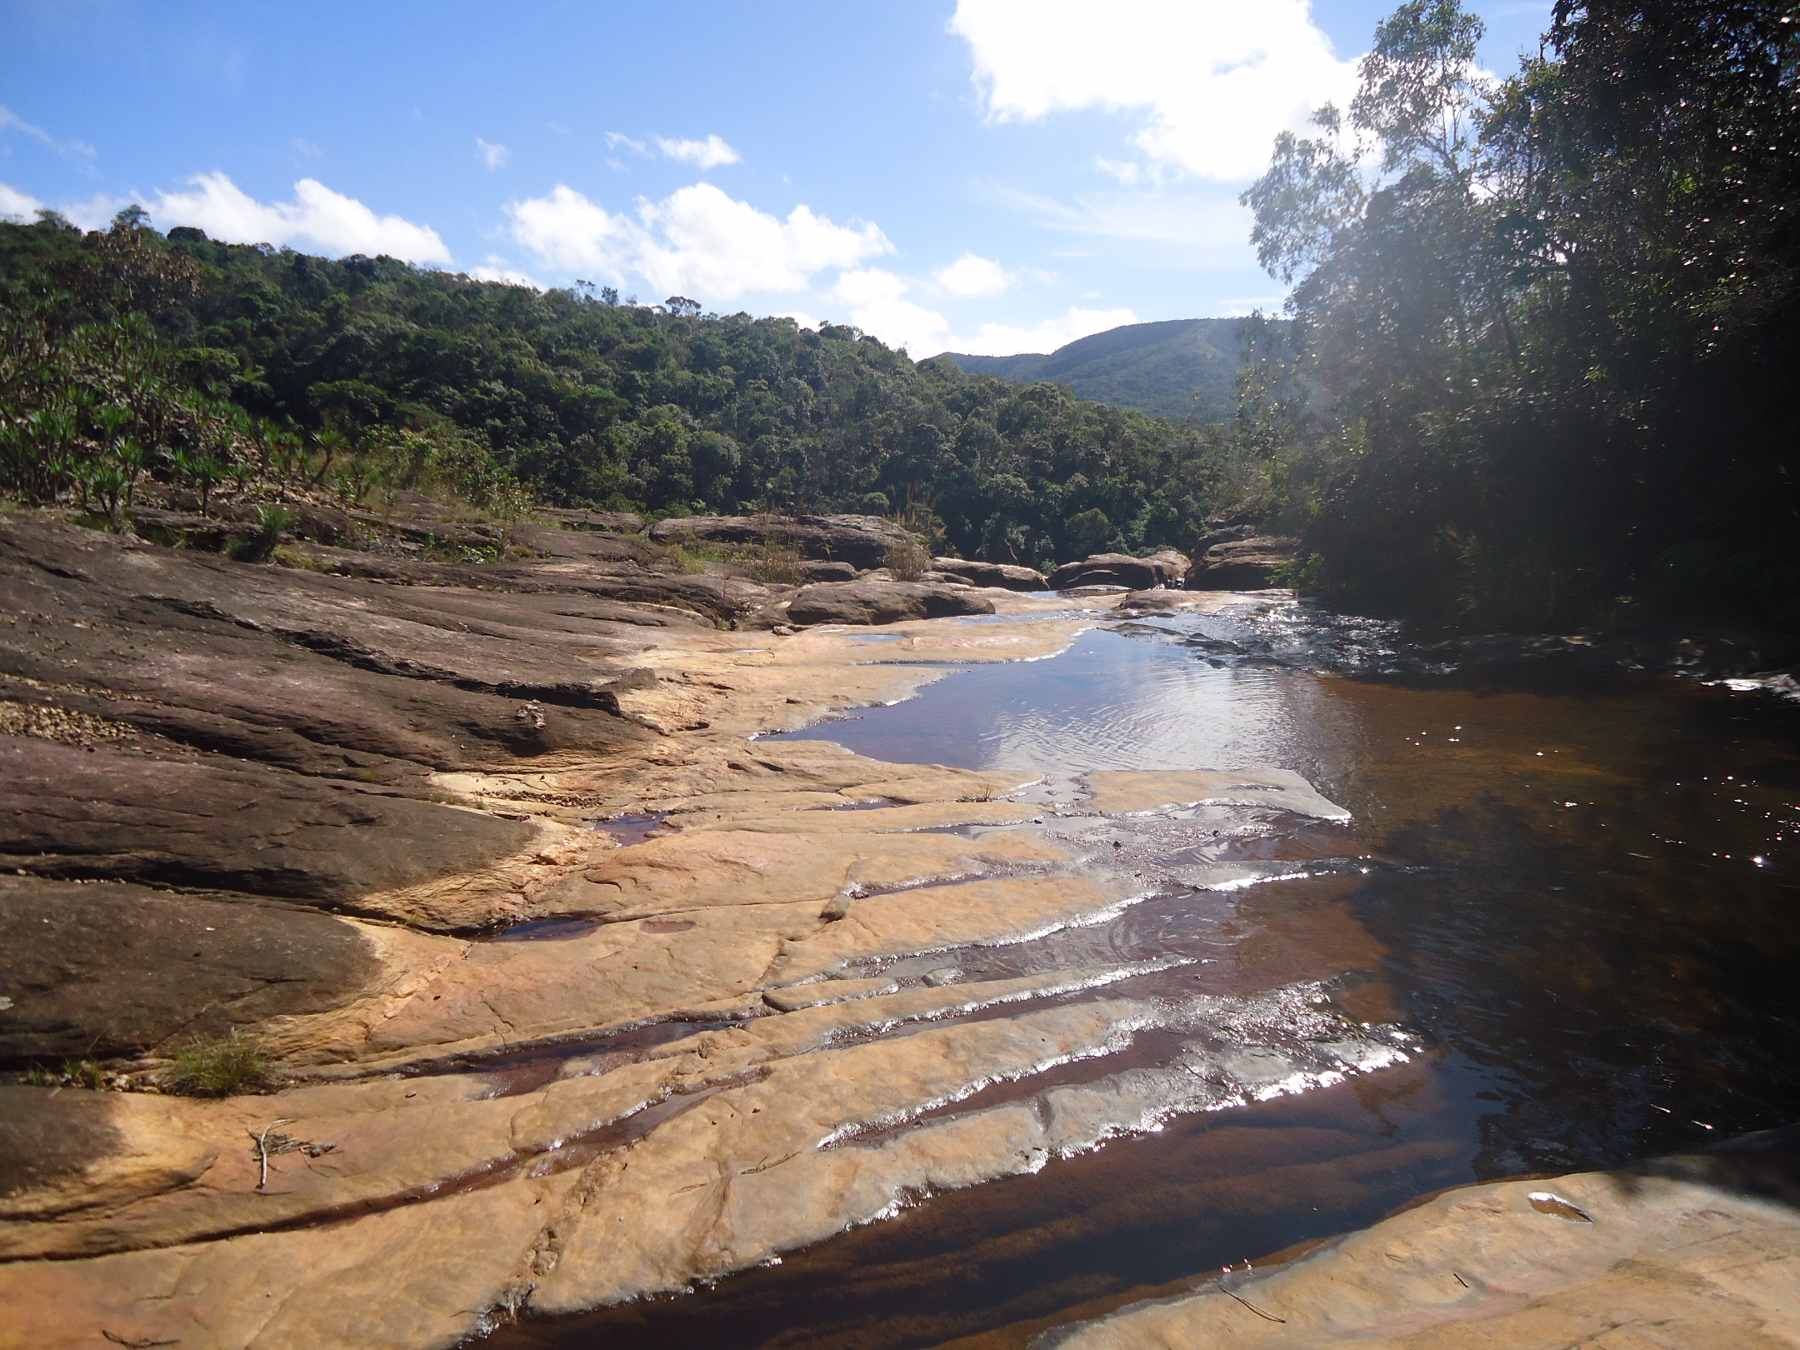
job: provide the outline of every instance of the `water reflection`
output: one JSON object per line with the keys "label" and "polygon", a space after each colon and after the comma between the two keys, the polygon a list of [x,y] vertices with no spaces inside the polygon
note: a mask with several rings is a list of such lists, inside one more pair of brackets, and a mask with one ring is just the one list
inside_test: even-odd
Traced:
{"label": "water reflection", "polygon": [[1354,815],[1348,826],[1290,821],[1247,833],[1200,831],[1162,854],[1164,869],[1236,859],[1300,874],[1229,893],[1170,890],[1128,908],[1107,926],[1067,930],[1032,944],[932,956],[972,980],[1050,965],[1179,957],[1186,992],[1220,998],[1321,979],[1342,1012],[1418,1032],[1428,1050],[1409,1064],[1302,1097],[1172,1122],[1159,1134],[945,1198],[691,1298],[614,1310],[569,1329],[525,1326],[508,1344],[928,1345],[963,1337],[968,1345],[1021,1346],[1045,1326],[1158,1292],[1165,1282],[1370,1222],[1427,1190],[1510,1173],[1605,1166],[1800,1119],[1799,1019],[1789,986],[1800,949],[1794,839],[1800,828],[1800,709],[1670,679],[1547,684],[1516,663],[1501,676],[1455,671],[1441,650],[1410,650],[1389,626],[1321,619],[1296,606],[1261,603],[1221,616],[1173,616],[1089,633],[1056,660],[959,671],[905,703],[804,732],[883,759],[1016,769],[1062,781],[1085,770],[1279,767],[1297,771]]}

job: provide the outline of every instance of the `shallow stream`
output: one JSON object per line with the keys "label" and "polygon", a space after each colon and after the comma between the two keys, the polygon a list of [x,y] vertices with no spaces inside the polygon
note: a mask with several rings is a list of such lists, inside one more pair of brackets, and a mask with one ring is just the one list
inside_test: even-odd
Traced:
{"label": "shallow stream", "polygon": [[[1310,1007],[1396,1033],[1406,1058],[1366,1074],[1305,1073],[1264,1100],[1165,1115],[1152,1128],[1022,1176],[928,1199],[898,1215],[693,1294],[500,1331],[505,1346],[1019,1346],[1065,1322],[1185,1286],[1228,1263],[1265,1258],[1373,1221],[1433,1190],[1501,1176],[1610,1166],[1800,1119],[1800,1009],[1791,990],[1800,942],[1800,707],[1660,676],[1571,677],[1512,661],[1503,679],[1410,650],[1397,630],[1257,597],[1221,615],[1180,614],[1108,624],[1048,661],[952,670],[913,699],[802,732],[880,759],[1029,771],[1051,832],[1144,880],[1145,898],[1099,923],[1009,945],[881,964],[897,980],[954,981],[1143,961],[1150,973],[1102,992],[1181,1001],[1187,1013],[1103,1063],[1059,1069],[1059,1083],[1183,1071],[1190,1081],[1254,1083],[1258,1057],[1284,1072],[1307,1070],[1331,1045],[1306,1039]],[[1292,769],[1351,816],[1346,822],[1239,804],[1108,820],[1083,810],[1075,779],[1091,769]],[[1047,1084],[1012,1084],[954,1107],[972,1110]]]}

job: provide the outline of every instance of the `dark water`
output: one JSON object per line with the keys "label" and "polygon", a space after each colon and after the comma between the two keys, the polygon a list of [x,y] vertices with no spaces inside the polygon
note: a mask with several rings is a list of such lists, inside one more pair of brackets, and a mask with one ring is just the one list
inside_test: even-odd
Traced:
{"label": "dark water", "polygon": [[[955,672],[908,702],[806,732],[884,759],[1026,769],[1055,784],[1090,768],[1292,768],[1354,816],[1346,826],[1269,813],[1166,821],[1122,840],[1168,872],[1223,861],[1266,863],[1276,879],[1225,895],[1171,890],[1098,925],[1027,944],[931,957],[969,980],[1113,958],[1186,957],[1185,986],[1221,1000],[1315,979],[1351,1017],[1404,1026],[1425,1049],[1408,1063],[1335,1086],[1220,1113],[1177,1117],[1159,1131],[1052,1164],[1040,1173],[954,1193],[696,1294],[501,1332],[506,1345],[1017,1346],[1051,1326],[1369,1222],[1433,1189],[1511,1174],[1609,1166],[1800,1120],[1800,1017],[1792,988],[1800,944],[1800,710],[1772,699],[1648,677],[1574,684],[1514,662],[1503,680],[1411,656],[1392,629],[1264,604],[1221,617],[1180,616],[1090,633],[1055,660]],[[1069,820],[1070,838],[1098,840],[1106,824]]]}

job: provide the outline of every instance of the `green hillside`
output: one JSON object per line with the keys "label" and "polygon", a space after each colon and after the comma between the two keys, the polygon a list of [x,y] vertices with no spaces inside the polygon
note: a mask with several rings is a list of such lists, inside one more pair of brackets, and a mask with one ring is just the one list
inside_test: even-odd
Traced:
{"label": "green hillside", "polygon": [[692,301],[644,308],[588,288],[540,292],[359,256],[334,261],[274,248],[220,243],[189,227],[160,234],[128,209],[108,231],[83,233],[50,214],[33,225],[0,223],[0,494],[113,506],[141,476],[208,484],[267,474],[275,463],[306,461],[310,480],[359,500],[438,472],[485,500],[515,485],[547,503],[622,506],[658,513],[851,510],[903,514],[964,555],[1045,563],[1098,550],[1189,543],[1204,518],[1240,493],[1240,465],[1215,429],[1174,423],[1044,386],[973,377],[946,359],[919,363],[848,326],[803,330],[791,320],[702,314]]}
{"label": "green hillside", "polygon": [[1187,319],[1128,325],[1080,339],[1049,354],[1025,354],[997,357],[945,354],[967,372],[1014,382],[1048,381],[1064,385],[1078,396],[1165,417],[1216,422],[1228,418],[1235,408],[1235,382],[1240,362],[1242,319]]}

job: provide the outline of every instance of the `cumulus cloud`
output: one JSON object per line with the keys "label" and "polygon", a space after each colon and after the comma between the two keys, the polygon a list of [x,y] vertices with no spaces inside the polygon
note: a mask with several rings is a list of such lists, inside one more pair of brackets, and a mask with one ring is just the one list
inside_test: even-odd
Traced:
{"label": "cumulus cloud", "polygon": [[866,268],[843,272],[833,288],[833,297],[847,306],[850,323],[919,359],[947,351],[984,355],[1007,355],[1028,352],[1050,352],[1080,337],[1139,321],[1130,308],[1101,309],[1072,306],[1059,315],[1027,324],[983,322],[973,332],[958,334],[943,314],[908,298],[910,286],[906,279],[886,269]]}
{"label": "cumulus cloud", "polygon": [[903,348],[918,358],[948,349],[949,325],[944,315],[905,298],[909,285],[905,279],[886,269],[868,268],[842,272],[833,289],[833,297],[848,306],[850,323],[893,347]]}
{"label": "cumulus cloud", "polygon": [[489,172],[497,171],[509,162],[511,151],[506,145],[487,141],[479,136],[475,136],[475,145],[477,157]]}
{"label": "cumulus cloud", "polygon": [[973,335],[955,339],[947,349],[977,355],[1008,355],[1022,353],[1049,353],[1082,337],[1140,321],[1135,312],[1127,307],[1103,309],[1071,306],[1058,316],[1023,325],[991,322],[981,324]]}
{"label": "cumulus cloud", "polygon": [[1303,127],[1309,113],[1327,100],[1346,104],[1356,85],[1356,60],[1340,58],[1311,16],[1309,0],[1265,0],[1253,5],[1196,4],[1191,0],[1118,0],[1099,8],[1083,0],[959,0],[949,29],[970,45],[975,83],[993,121],[1034,121],[1058,112],[1092,109],[1140,113],[1142,119],[1131,144],[1148,163],[1219,181],[1240,183],[1265,168],[1273,139],[1283,129]]}
{"label": "cumulus cloud", "polygon": [[894,248],[874,223],[837,224],[801,204],[780,219],[732,197],[708,183],[683,187],[660,201],[638,200],[634,214],[610,211],[564,184],[544,196],[512,202],[506,208],[512,238],[545,266],[563,274],[580,274],[622,283],[629,276],[642,277],[653,291],[684,294],[715,305],[752,292],[792,293],[806,289],[818,273],[855,267]]}
{"label": "cumulus cloud", "polygon": [[542,283],[528,273],[513,266],[505,259],[496,254],[488,254],[483,264],[470,268],[467,275],[478,281],[502,283],[541,291],[546,289]]}
{"label": "cumulus cloud", "polygon": [[418,263],[449,262],[450,252],[435,230],[394,215],[380,215],[360,201],[339,193],[310,177],[295,182],[292,200],[262,203],[244,192],[224,173],[215,172],[190,177],[185,190],[160,192],[143,202],[155,225],[164,229],[181,225],[196,226],[214,238],[230,242],[303,245],[329,254],[385,254]]}
{"label": "cumulus cloud", "polygon": [[737,163],[741,160],[740,154],[717,134],[710,134],[703,140],[656,137],[656,147],[667,158],[692,165],[702,171]]}
{"label": "cumulus cloud", "polygon": [[546,265],[566,274],[586,272],[617,280],[625,270],[634,226],[627,217],[610,213],[566,185],[556,185],[548,195],[507,204],[511,236]]}
{"label": "cumulus cloud", "polygon": [[0,181],[0,218],[29,221],[35,217],[35,213],[44,207],[44,203],[33,197]]}
{"label": "cumulus cloud", "polygon": [[1013,283],[1014,277],[997,262],[972,253],[965,253],[954,262],[934,273],[937,284],[949,295],[959,298],[985,298],[997,296],[1005,292]]}

